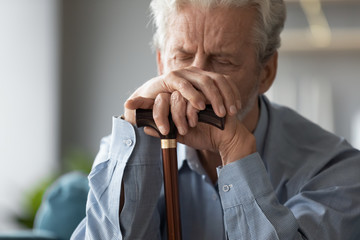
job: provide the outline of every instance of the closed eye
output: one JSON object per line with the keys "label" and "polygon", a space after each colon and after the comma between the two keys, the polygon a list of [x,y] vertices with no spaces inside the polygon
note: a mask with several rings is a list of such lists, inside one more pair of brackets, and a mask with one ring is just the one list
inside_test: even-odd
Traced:
{"label": "closed eye", "polygon": [[182,61],[190,60],[193,59],[193,56],[187,55],[189,56],[177,56],[176,59]]}
{"label": "closed eye", "polygon": [[189,54],[178,54],[176,55],[175,56],[175,61],[180,64],[188,64],[192,62],[194,57],[193,55]]}
{"label": "closed eye", "polygon": [[213,61],[215,63],[223,65],[232,65],[232,62],[226,59],[218,58],[213,58],[212,62]]}

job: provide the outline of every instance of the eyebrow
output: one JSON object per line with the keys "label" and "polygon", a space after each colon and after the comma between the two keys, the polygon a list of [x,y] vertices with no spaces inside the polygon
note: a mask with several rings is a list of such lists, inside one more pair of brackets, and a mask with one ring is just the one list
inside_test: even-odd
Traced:
{"label": "eyebrow", "polygon": [[193,53],[189,50],[187,50],[182,46],[178,46],[180,47],[175,47],[174,50],[175,52],[179,52],[188,54]]}
{"label": "eyebrow", "polygon": [[216,53],[210,54],[211,56],[216,57],[234,57],[234,54],[225,52],[220,52]]}
{"label": "eyebrow", "polygon": [[[234,53],[227,52],[223,52],[217,51],[219,52],[214,52],[209,54],[210,56],[215,57],[234,57]],[[177,52],[188,54],[192,54],[194,53],[190,50],[186,50],[188,49],[183,48],[183,46],[179,46],[181,47],[176,47],[175,46],[174,51]]]}

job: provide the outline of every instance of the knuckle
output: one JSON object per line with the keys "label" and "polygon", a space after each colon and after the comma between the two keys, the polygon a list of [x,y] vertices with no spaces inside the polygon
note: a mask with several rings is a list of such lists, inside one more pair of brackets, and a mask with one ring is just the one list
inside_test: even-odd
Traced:
{"label": "knuckle", "polygon": [[156,98],[155,101],[156,104],[161,104],[167,102],[168,96],[168,94],[164,93],[159,93]]}
{"label": "knuckle", "polygon": [[177,91],[176,91],[172,93],[171,96],[171,102],[179,102],[181,97],[180,93]]}
{"label": "knuckle", "polygon": [[167,97],[167,94],[165,93],[159,93],[158,96],[160,100],[161,98],[161,101],[166,101]]}
{"label": "knuckle", "polygon": [[187,90],[190,86],[191,85],[188,81],[184,80],[180,80],[178,84],[179,91],[182,91]]}
{"label": "knuckle", "polygon": [[219,84],[226,84],[227,86],[227,81],[223,75],[217,75],[215,78],[216,82]]}
{"label": "knuckle", "polygon": [[212,80],[209,76],[203,75],[202,75],[199,80],[200,80],[203,85],[210,85],[214,84],[213,79]]}
{"label": "knuckle", "polygon": [[209,84],[208,87],[209,90],[211,94],[214,94],[211,96],[216,98],[219,97],[219,91],[216,85],[214,84]]}
{"label": "knuckle", "polygon": [[161,104],[163,101],[162,97],[159,95],[155,98],[154,104],[157,105]]}

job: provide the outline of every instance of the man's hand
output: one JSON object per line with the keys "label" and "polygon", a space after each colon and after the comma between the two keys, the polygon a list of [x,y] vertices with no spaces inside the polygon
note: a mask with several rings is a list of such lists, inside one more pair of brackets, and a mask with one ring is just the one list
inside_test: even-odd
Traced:
{"label": "man's hand", "polygon": [[[136,97],[146,98],[155,100],[158,97],[158,101],[162,101],[162,96],[157,97],[162,93],[171,93],[177,90],[197,111],[205,109],[206,102],[210,102],[217,116],[224,117],[227,113],[233,115],[241,108],[240,94],[236,90],[236,86],[225,76],[216,73],[204,71],[195,67],[189,67],[173,71],[172,71],[167,74],[156,77],[150,80],[144,84],[133,93],[125,104],[125,118],[131,122],[134,120],[133,114],[130,110],[134,110],[133,106],[140,108],[136,105],[147,105],[151,102],[143,102],[146,100],[137,101],[133,103]],[[195,116],[196,115],[190,112],[188,117],[190,123],[196,122]],[[165,135],[169,129],[168,126],[163,126],[164,131],[160,131]]]}
{"label": "man's hand", "polygon": [[[210,125],[202,123],[198,123],[194,126],[189,127],[186,134],[179,134],[177,138],[178,141],[199,150],[206,150],[219,153],[222,159],[223,165],[225,165],[230,162],[240,159],[256,151],[256,145],[254,136],[247,129],[238,119],[236,115],[232,116],[228,114],[225,118],[225,129],[221,130]],[[194,109],[181,95],[177,90],[171,94],[164,94],[164,98],[170,98],[170,104],[165,106],[169,109],[169,105],[173,120],[176,126],[181,126],[186,124],[186,112],[190,110],[187,109]],[[165,107],[160,107],[155,100],[154,108],[165,109]],[[162,114],[168,117],[169,110]],[[148,134],[153,134],[150,130]],[[166,102],[165,101],[158,104]]]}
{"label": "man's hand", "polygon": [[[241,107],[240,96],[232,82],[222,75],[204,71],[197,68],[191,67],[171,72],[165,76],[160,76],[147,82],[138,89],[134,93],[125,104],[125,119],[131,123],[135,124],[134,110],[140,108],[153,109],[153,117],[158,128],[163,135],[167,134],[169,130],[168,116],[170,111],[174,122],[178,130],[178,141],[185,144],[200,150],[208,150],[220,153],[224,164],[237,160],[256,151],[254,137],[237,118],[236,114]],[[223,131],[205,124],[198,124],[197,112],[205,108],[205,102],[210,102],[216,114],[220,117],[226,116],[225,130]],[[151,129],[146,129],[146,133],[157,137],[157,133]]]}

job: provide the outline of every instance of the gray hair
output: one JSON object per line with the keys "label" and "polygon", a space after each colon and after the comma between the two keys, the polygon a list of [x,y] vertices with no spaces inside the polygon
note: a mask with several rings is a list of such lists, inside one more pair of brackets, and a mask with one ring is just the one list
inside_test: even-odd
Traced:
{"label": "gray hair", "polygon": [[199,6],[208,8],[214,6],[225,6],[229,7],[233,6],[237,7],[252,6],[256,7],[258,15],[254,28],[254,42],[258,59],[260,63],[265,63],[276,51],[280,46],[280,34],[283,28],[286,16],[285,4],[284,4],[283,0],[152,0],[150,6],[152,20],[155,26],[155,33],[153,37],[153,48],[162,49],[165,43],[168,23],[171,15],[175,13],[182,6],[187,4]]}

